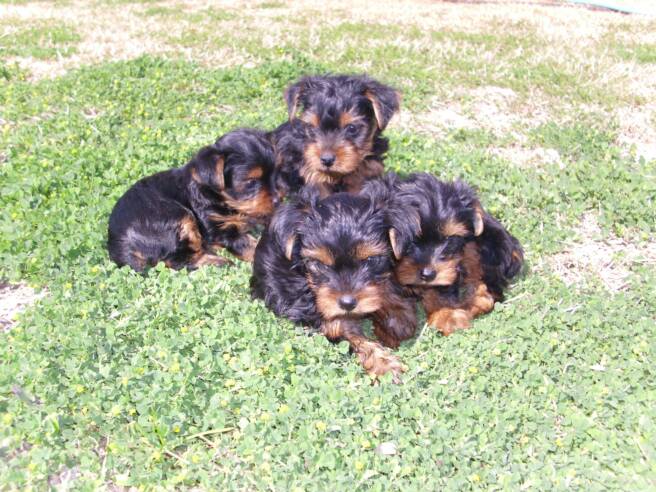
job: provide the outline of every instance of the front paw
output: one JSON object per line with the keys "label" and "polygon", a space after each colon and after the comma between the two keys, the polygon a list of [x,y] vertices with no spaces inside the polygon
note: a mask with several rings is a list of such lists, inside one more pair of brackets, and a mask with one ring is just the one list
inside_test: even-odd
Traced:
{"label": "front paw", "polygon": [[468,312],[462,309],[441,309],[430,314],[428,318],[428,324],[438,329],[446,336],[447,336],[458,330],[466,329],[470,327],[471,316]]}
{"label": "front paw", "polygon": [[357,353],[361,364],[370,376],[376,379],[380,376],[388,373],[392,373],[392,381],[396,384],[401,383],[401,376],[406,369],[399,358],[388,352],[381,346],[377,344],[371,344],[371,346],[364,348]]}

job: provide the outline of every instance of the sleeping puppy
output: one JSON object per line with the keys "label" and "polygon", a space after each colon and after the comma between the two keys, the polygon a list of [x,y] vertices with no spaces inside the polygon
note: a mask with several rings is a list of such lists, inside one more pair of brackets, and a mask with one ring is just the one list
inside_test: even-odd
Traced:
{"label": "sleeping puppy", "polygon": [[116,203],[109,220],[108,247],[110,258],[120,266],[128,265],[138,272],[161,261],[173,269],[187,268],[194,269],[203,265],[222,265],[229,261],[213,253],[216,248],[225,248],[244,261],[252,261],[256,240],[248,233],[253,226],[264,221],[273,211],[275,199],[271,189],[274,164],[273,148],[263,132],[251,129],[239,129],[224,135],[213,145],[201,149],[185,166],[161,172],[138,181]]}

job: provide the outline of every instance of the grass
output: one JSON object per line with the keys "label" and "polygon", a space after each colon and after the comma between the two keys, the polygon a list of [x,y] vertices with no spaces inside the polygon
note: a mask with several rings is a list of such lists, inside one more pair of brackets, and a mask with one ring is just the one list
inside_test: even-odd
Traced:
{"label": "grass", "polygon": [[66,25],[50,24],[37,25],[35,26],[24,26],[13,32],[0,37],[0,54],[13,56],[32,57],[39,59],[46,59],[56,57],[67,57],[75,54],[76,50],[75,46],[81,38],[72,27]]}
{"label": "grass", "polygon": [[[404,384],[373,386],[343,345],[335,347],[277,318],[248,296],[248,264],[186,273],[157,268],[144,277],[110,264],[104,248],[107,216],[116,200],[138,177],[184,162],[195,149],[237,125],[272,127],[286,118],[281,95],[286,84],[305,73],[362,69],[403,87],[405,107],[417,111],[457,80],[467,78],[465,88],[505,79],[502,71],[489,80],[478,71],[439,74],[430,55],[392,42],[425,34],[370,24],[359,39],[359,23],[349,21],[340,30],[347,39],[372,40],[372,46],[359,53],[332,36],[340,26],[328,26],[319,32],[322,46],[304,45],[290,32],[289,44],[256,60],[251,67],[214,67],[202,62],[148,56],[81,67],[55,79],[32,80],[10,62],[0,88],[0,153],[0,278],[47,288],[49,294],[23,313],[14,327],[0,337],[0,488],[20,490],[70,486],[80,490],[158,487],[233,490],[370,490],[652,489],[656,483],[656,382],[653,360],[656,349],[656,272],[649,262],[630,263],[626,288],[611,295],[592,273],[581,284],[567,285],[544,263],[575,235],[585,212],[599,217],[602,239],[620,236],[640,246],[654,240],[656,162],[632,157],[617,142],[618,129],[614,120],[593,115],[565,77],[560,88],[573,94],[568,119],[552,118],[525,131],[525,145],[557,149],[564,163],[523,169],[488,152],[508,139],[482,129],[455,130],[440,138],[391,125],[388,167],[403,173],[425,169],[446,178],[461,177],[478,187],[486,207],[504,221],[526,247],[530,272],[513,287],[507,300],[468,331],[446,338],[427,328],[398,351],[409,368]],[[470,61],[481,68],[498,34],[439,35],[434,50],[454,42],[471,44]],[[523,49],[536,49],[532,40],[510,30],[507,42]],[[217,23],[248,22],[249,12],[232,11]],[[544,88],[539,77],[525,77],[527,94]],[[509,70],[521,71],[522,56],[505,58]],[[395,454],[382,456],[376,450],[381,443],[393,443]],[[595,102],[612,105],[609,99],[595,99],[602,89],[589,80]],[[251,51],[248,40],[232,39],[233,47]],[[276,1],[261,9],[282,8]],[[168,19],[170,11],[151,12]]]}

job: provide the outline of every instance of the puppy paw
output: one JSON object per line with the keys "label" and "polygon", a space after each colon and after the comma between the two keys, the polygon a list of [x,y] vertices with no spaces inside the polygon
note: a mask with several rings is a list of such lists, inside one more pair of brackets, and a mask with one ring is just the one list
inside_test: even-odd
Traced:
{"label": "puppy paw", "polygon": [[447,336],[458,330],[466,329],[470,327],[471,315],[466,310],[460,309],[441,309],[430,314],[428,318],[428,324],[438,329],[446,336]]}
{"label": "puppy paw", "polygon": [[386,350],[380,345],[372,342],[365,347],[361,347],[358,351],[358,356],[361,364],[370,376],[376,379],[380,376],[388,373],[392,373],[392,381],[396,384],[401,383],[401,375],[406,370],[400,359]]}

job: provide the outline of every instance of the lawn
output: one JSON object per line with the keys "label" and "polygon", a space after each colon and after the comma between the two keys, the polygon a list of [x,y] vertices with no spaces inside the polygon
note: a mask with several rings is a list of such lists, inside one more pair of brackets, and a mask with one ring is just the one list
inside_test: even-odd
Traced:
{"label": "lawn", "polygon": [[[321,2],[70,1],[42,2],[0,0],[0,279],[38,297],[0,329],[0,490],[138,490],[185,488],[200,490],[653,490],[656,486],[656,99],[656,21],[553,4],[477,5],[425,2]],[[391,141],[387,167],[398,172],[429,171],[445,178],[461,177],[478,188],[486,208],[499,217],[525,246],[528,268],[494,312],[476,321],[471,329],[446,338],[427,327],[397,351],[408,368],[403,385],[373,384],[346,349],[278,319],[248,295],[249,264],[177,272],[157,267],[144,276],[113,266],[105,250],[107,220],[114,202],[139,177],[186,162],[196,149],[236,126],[273,127],[287,118],[281,91],[300,75],[327,72],[366,72],[403,92],[403,110],[386,131]]]}

